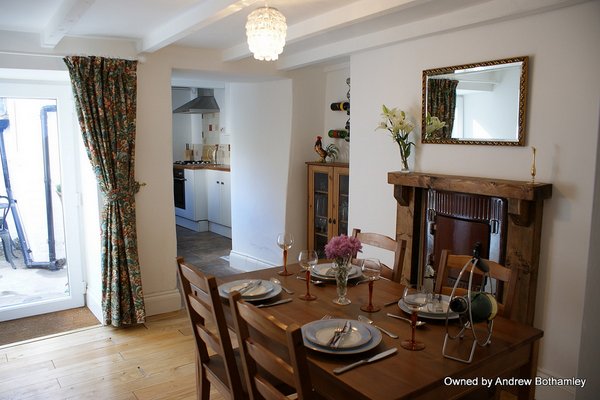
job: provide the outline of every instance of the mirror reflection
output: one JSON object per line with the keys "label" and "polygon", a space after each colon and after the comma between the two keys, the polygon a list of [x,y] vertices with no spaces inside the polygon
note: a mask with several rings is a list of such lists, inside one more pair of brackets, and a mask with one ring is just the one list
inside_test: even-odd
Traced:
{"label": "mirror reflection", "polygon": [[524,145],[524,130],[528,56],[434,69],[423,71],[422,126],[422,143],[484,144],[491,145]]}

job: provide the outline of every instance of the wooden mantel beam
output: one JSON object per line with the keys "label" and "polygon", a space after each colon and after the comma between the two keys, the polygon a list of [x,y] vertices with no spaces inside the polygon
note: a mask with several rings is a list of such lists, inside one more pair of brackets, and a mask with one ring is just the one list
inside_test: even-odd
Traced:
{"label": "wooden mantel beam", "polygon": [[491,196],[501,197],[512,199],[534,201],[538,199],[546,199],[552,197],[552,185],[544,183],[533,183],[525,181],[518,181],[499,179],[461,176],[437,174],[416,173],[388,172],[388,183],[396,185],[440,190],[441,191],[446,191],[468,193]]}

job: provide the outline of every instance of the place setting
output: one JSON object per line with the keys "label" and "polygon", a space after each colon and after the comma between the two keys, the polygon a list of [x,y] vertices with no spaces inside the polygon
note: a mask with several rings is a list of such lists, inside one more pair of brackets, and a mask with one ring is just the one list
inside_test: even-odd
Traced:
{"label": "place setting", "polygon": [[[274,298],[280,294],[282,290],[282,286],[279,284],[269,280],[257,279],[245,279],[228,282],[218,286],[219,295],[223,298],[228,298],[230,293],[235,291],[239,292],[243,300],[251,302],[263,302]],[[283,299],[270,303],[262,303],[257,305],[257,307],[264,307],[272,305],[281,304],[291,301],[291,299]]]}
{"label": "place setting", "polygon": [[382,341],[382,334],[378,329],[367,323],[357,320],[332,318],[330,319],[323,319],[311,322],[302,326],[302,330],[305,347],[321,353],[336,354],[356,354],[368,351],[376,347]]}

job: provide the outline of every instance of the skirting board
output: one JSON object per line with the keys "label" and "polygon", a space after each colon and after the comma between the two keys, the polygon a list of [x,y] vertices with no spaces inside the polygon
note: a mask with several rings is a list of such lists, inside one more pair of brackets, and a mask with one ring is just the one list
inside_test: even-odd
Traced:
{"label": "skirting board", "polygon": [[179,310],[183,307],[181,294],[177,288],[169,291],[155,293],[145,294],[144,299],[146,314],[146,316],[150,316],[160,314],[171,312]]}
{"label": "skirting board", "polygon": [[232,250],[230,253],[230,266],[233,268],[248,272],[253,271],[269,268],[275,267],[276,265],[263,260],[261,260],[236,252]]}
{"label": "skirting board", "polygon": [[208,231],[208,221],[204,220],[200,221],[194,221],[178,216],[176,216],[176,224],[178,225],[197,232],[204,232]]}
{"label": "skirting board", "polygon": [[229,238],[231,238],[231,227],[229,227],[215,223],[209,221],[208,225],[208,229],[209,231],[220,235]]}
{"label": "skirting board", "polygon": [[[163,292],[147,294],[144,297],[146,316],[155,315],[179,310],[183,307],[181,294],[178,289],[174,289],[174,290]],[[86,305],[98,320],[104,324],[101,301],[93,296],[86,294]]]}
{"label": "skirting board", "polygon": [[86,294],[86,305],[87,307],[98,320],[99,322],[100,320],[103,325],[106,323],[104,322],[101,302],[101,298],[95,297],[97,296],[92,296],[89,291]]}

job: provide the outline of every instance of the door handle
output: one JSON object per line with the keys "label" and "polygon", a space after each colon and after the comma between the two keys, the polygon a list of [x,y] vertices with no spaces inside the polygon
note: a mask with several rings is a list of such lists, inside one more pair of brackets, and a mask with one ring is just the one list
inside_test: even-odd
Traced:
{"label": "door handle", "polygon": [[184,178],[174,178],[174,181],[186,181],[186,179]]}
{"label": "door handle", "polygon": [[336,220],[335,217],[333,220],[333,224],[336,224]]}
{"label": "door handle", "polygon": [[328,220],[328,223],[332,224],[330,223],[332,223],[332,219],[330,217]]}

